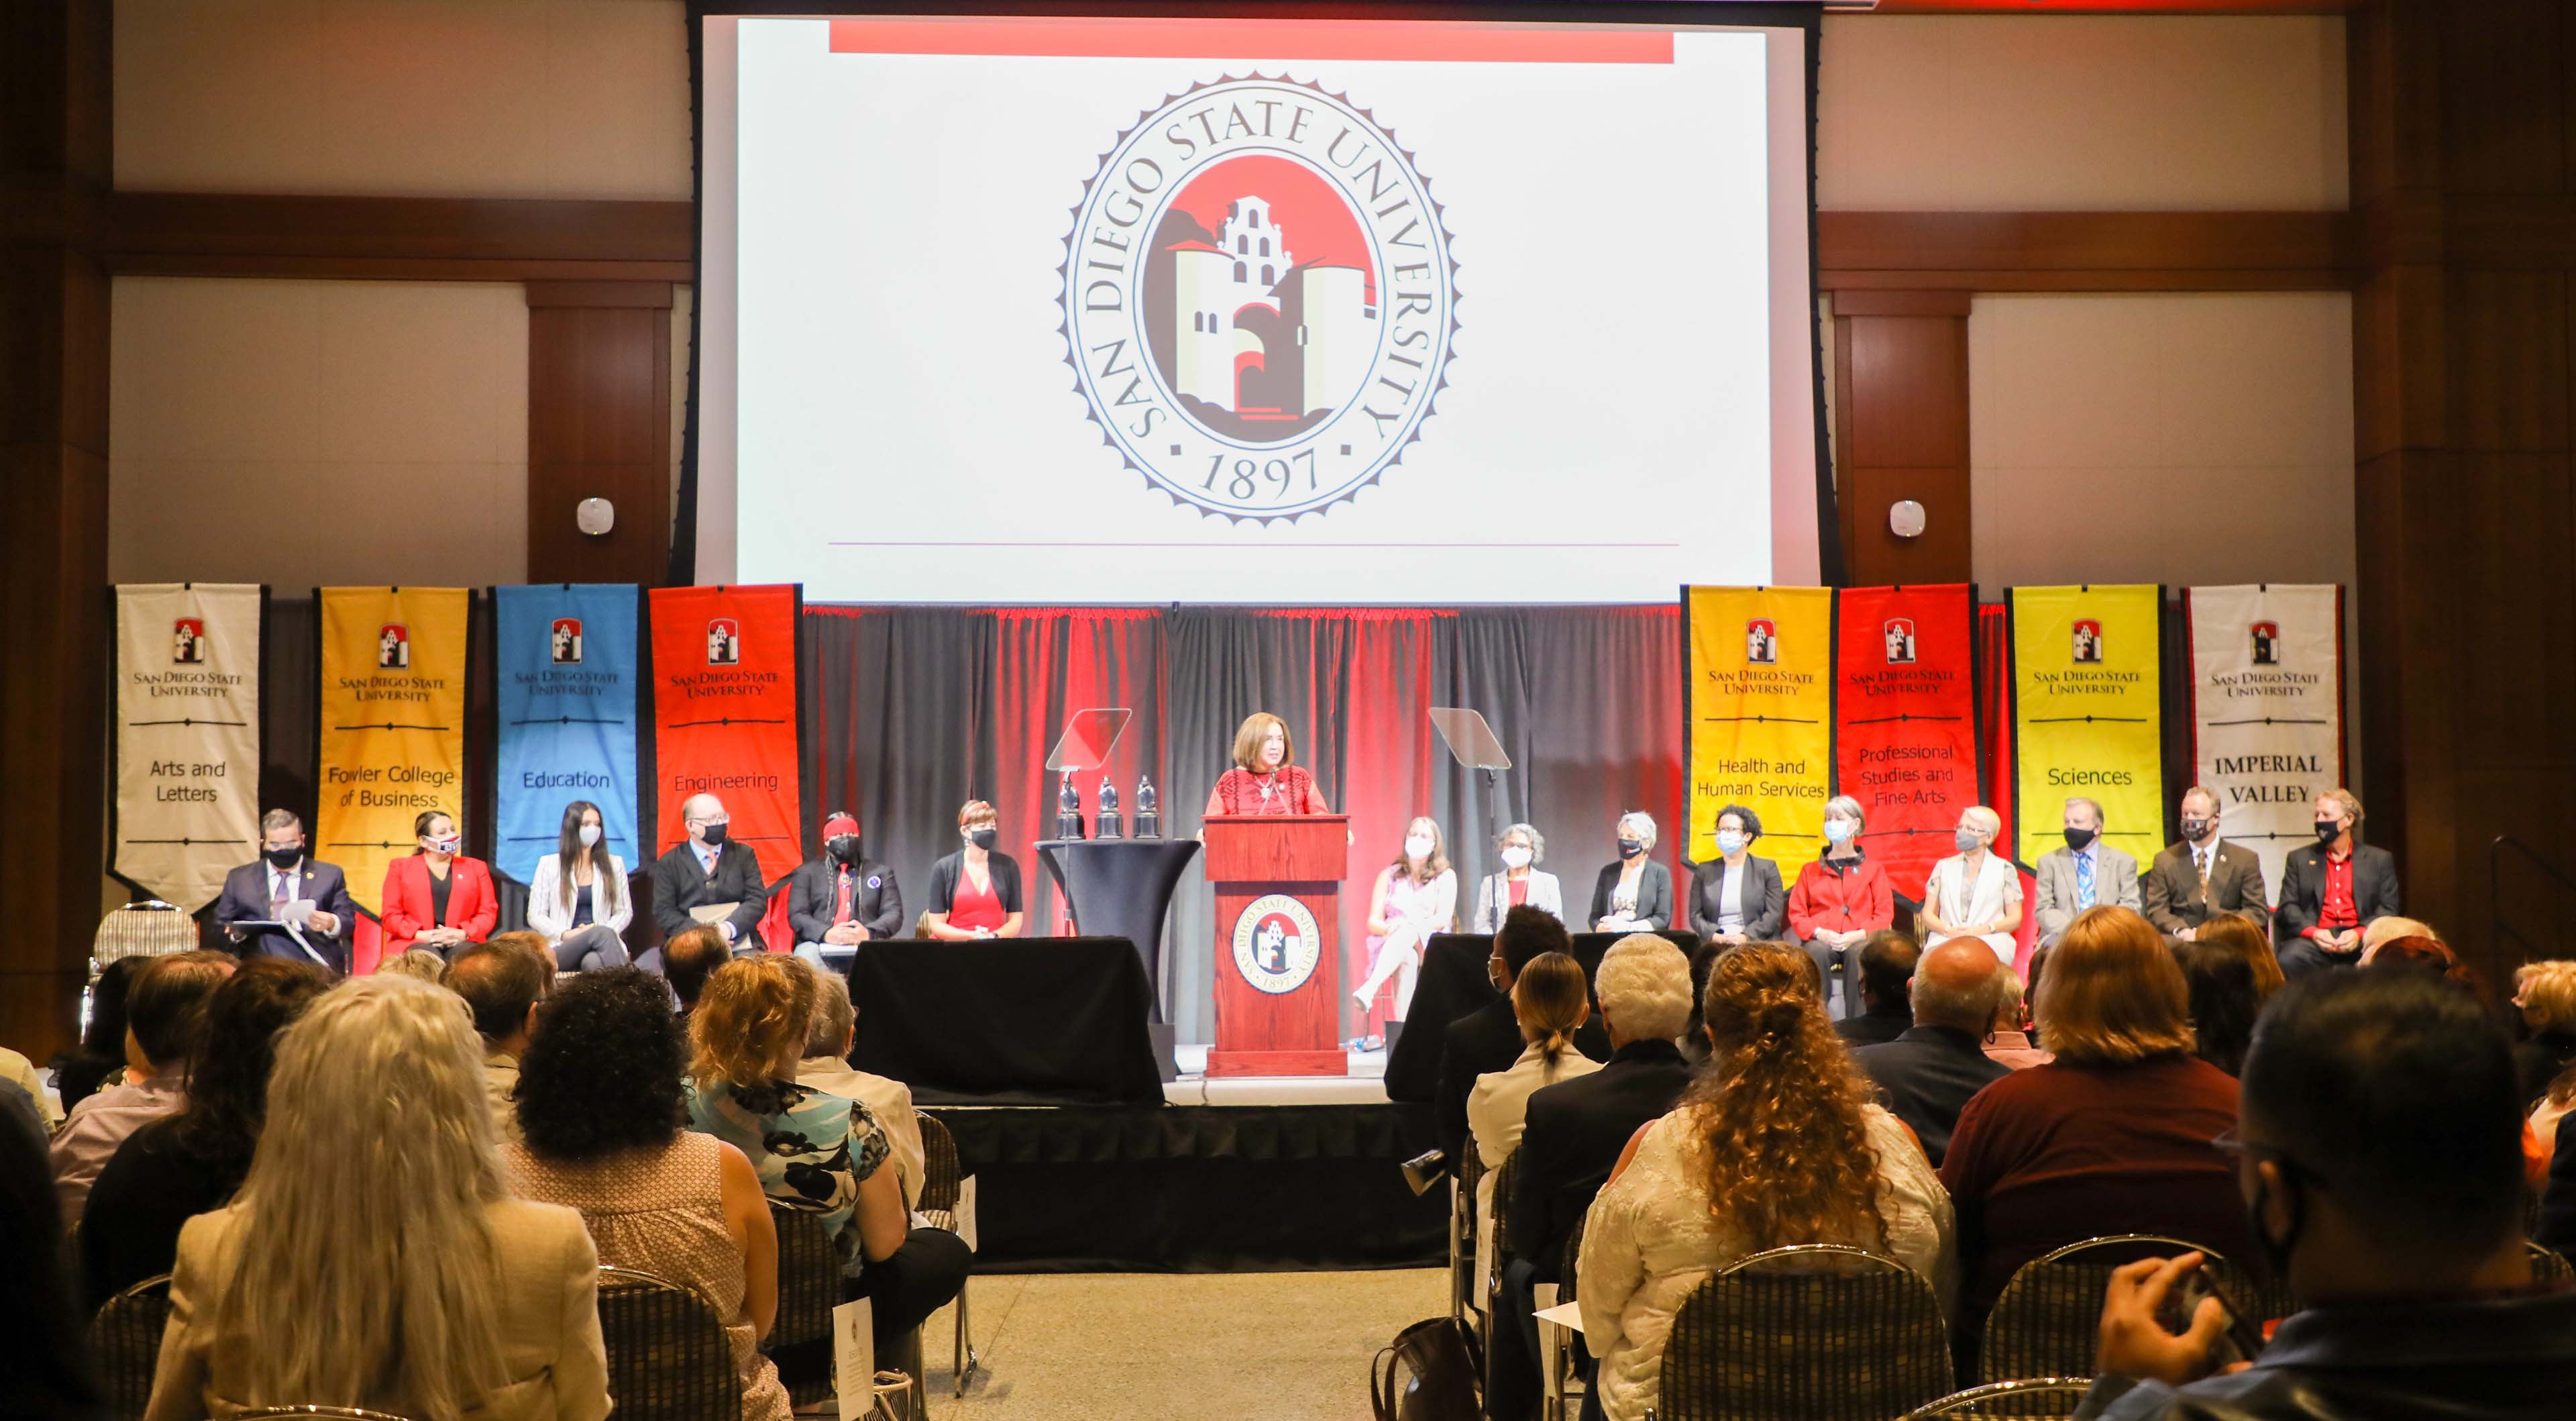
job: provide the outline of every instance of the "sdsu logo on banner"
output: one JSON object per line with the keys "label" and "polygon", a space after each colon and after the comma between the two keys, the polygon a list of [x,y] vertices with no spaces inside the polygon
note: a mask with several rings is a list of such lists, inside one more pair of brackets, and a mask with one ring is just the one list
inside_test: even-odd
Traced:
{"label": "sdsu logo on banner", "polygon": [[1791,846],[1778,852],[1801,858],[1821,847],[1821,817],[1831,770],[1833,635],[1830,590],[1818,588],[1692,588],[1684,588],[1687,746],[1686,858],[1699,863],[1715,859],[1714,816],[1728,803],[1742,804],[1761,818],[1764,837]]}
{"label": "sdsu logo on banner", "polygon": [[2092,798],[2104,808],[2104,840],[2146,863],[2160,846],[2164,811],[2161,758],[2159,586],[2089,586],[2010,589],[2014,745],[2017,761],[2012,822],[2019,841],[2013,857],[2031,865],[2058,835],[2065,799]]}
{"label": "sdsu logo on banner", "polygon": [[571,801],[586,801],[599,808],[603,843],[630,868],[639,866],[637,757],[639,597],[634,585],[544,585],[495,587],[497,753],[495,757],[496,840],[491,857],[495,869],[522,884],[531,882],[539,859],[558,850],[564,813]]}
{"label": "sdsu logo on banner", "polygon": [[1144,112],[1085,177],[1059,274],[1067,356],[1090,415],[1127,464],[1178,504],[1236,520],[1294,518],[1351,497],[1391,469],[1417,435],[1445,381],[1454,330],[1455,270],[1441,213],[1413,159],[1369,112],[1310,83],[1254,76],[1199,85]]}
{"label": "sdsu logo on banner", "polygon": [[256,852],[260,758],[259,669],[263,591],[258,585],[162,584],[117,587],[115,873],[157,897],[192,912],[216,898],[228,870]]}
{"label": "sdsu logo on banner", "polygon": [[[714,794],[730,816],[729,838],[755,850],[765,882],[776,886],[802,861],[798,737],[797,627],[802,593],[793,585],[658,588],[650,592],[656,767],[653,849],[655,856],[687,839],[682,808],[694,794]],[[783,917],[784,895],[775,900]]]}
{"label": "sdsu logo on banner", "polygon": [[2191,704],[2192,761],[2197,782],[2219,795],[2221,839],[2251,847],[2261,861],[2267,893],[2278,896],[2287,850],[2312,841],[2312,805],[2316,795],[2344,783],[2342,589],[2336,585],[2273,585],[2186,588],[2183,594],[2192,665]]}
{"label": "sdsu logo on banner", "polygon": [[1863,852],[1883,868],[1896,892],[1919,898],[1933,862],[1953,851],[1953,834],[1960,812],[1977,802],[1978,768],[1973,699],[1972,587],[1953,585],[1842,589],[1837,595],[1838,642],[1834,748],[1836,789],[1863,806]]}
{"label": "sdsu logo on banner", "polygon": [[416,851],[415,816],[431,809],[461,817],[469,593],[462,588],[321,588],[320,796],[312,840],[314,856],[343,866],[351,896],[371,912],[378,910],[386,869],[393,859]]}
{"label": "sdsu logo on banner", "polygon": [[1299,899],[1274,893],[1256,899],[1239,914],[1232,933],[1232,958],[1243,980],[1261,992],[1276,995],[1292,992],[1307,982],[1319,961],[1319,927],[1310,910]]}

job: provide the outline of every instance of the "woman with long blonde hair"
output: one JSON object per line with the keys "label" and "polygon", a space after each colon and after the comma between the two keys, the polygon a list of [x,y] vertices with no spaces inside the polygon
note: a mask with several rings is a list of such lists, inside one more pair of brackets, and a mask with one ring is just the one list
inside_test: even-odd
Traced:
{"label": "woman with long blonde hair", "polygon": [[1748,1254],[1780,1246],[1823,1243],[1862,1247],[1894,1257],[1932,1282],[1946,1302],[1954,1283],[1953,1219],[1947,1195],[1903,1125],[1877,1103],[1824,1013],[1812,963],[1801,949],[1755,942],[1725,950],[1712,965],[1702,1004],[1712,1059],[1674,1111],[1641,1129],[1589,1212],[1579,1263],[1580,1301],[1587,1341],[1601,1362],[1596,1386],[1610,1421],[1636,1421],[1660,1404],[1659,1371],[1675,1312],[1714,1270]]}
{"label": "woman with long blonde hair", "polygon": [[182,1230],[170,1293],[172,1308],[146,1417],[174,1421],[260,1406],[349,1405],[432,1421],[594,1421],[609,1412],[605,1358],[596,1310],[596,1255],[577,1212],[508,1197],[484,1092],[480,1045],[461,997],[413,979],[380,975],[350,981],[321,997],[278,1037],[261,1135],[247,1178],[231,1206],[193,1219]]}

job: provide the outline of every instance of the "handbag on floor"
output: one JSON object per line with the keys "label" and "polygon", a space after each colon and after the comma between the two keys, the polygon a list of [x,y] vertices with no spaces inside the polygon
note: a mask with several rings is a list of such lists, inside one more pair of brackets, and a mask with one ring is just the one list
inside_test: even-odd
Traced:
{"label": "handbag on floor", "polygon": [[1483,1367],[1478,1337],[1461,1320],[1443,1315],[1406,1327],[1376,1358],[1371,1379],[1375,1421],[1479,1421]]}

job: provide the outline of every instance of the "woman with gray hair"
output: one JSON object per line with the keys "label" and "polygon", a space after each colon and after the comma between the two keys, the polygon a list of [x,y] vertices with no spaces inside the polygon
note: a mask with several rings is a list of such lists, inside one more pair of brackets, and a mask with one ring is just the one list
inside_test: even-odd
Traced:
{"label": "woman with gray hair", "polygon": [[1628,811],[1617,820],[1616,830],[1619,858],[1599,871],[1589,918],[1595,931],[1616,932],[1659,931],[1672,924],[1674,903],[1670,870],[1649,857],[1658,837],[1654,819],[1643,811]]}
{"label": "woman with gray hair", "polygon": [[1478,891],[1471,931],[1480,934],[1494,933],[1510,908],[1526,904],[1563,921],[1563,908],[1560,885],[1555,875],[1536,869],[1544,854],[1544,839],[1532,825],[1517,822],[1504,829],[1495,844],[1505,869],[1484,878]]}
{"label": "woman with gray hair", "polygon": [[1848,1017],[1860,1013],[1859,949],[1871,934],[1892,927],[1894,911],[1892,887],[1883,868],[1867,860],[1859,841],[1866,822],[1861,804],[1849,795],[1829,799],[1822,818],[1826,847],[1818,859],[1803,866],[1788,899],[1786,920],[1789,933],[1803,946],[1830,984],[1836,962],[1842,964],[1843,1002],[1841,1015]]}

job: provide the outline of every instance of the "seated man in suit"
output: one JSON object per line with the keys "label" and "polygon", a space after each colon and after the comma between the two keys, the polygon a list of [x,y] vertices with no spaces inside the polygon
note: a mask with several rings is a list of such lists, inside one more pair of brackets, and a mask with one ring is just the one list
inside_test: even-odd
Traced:
{"label": "seated man in suit", "polygon": [[[1527,963],[1548,950],[1571,953],[1572,946],[1564,925],[1552,915],[1525,904],[1509,910],[1495,935],[1487,972],[1499,995],[1494,1001],[1450,1023],[1445,1030],[1434,1098],[1435,1136],[1453,1170],[1464,1157],[1469,1137],[1467,1103],[1478,1076],[1509,1069],[1526,1047],[1511,999],[1512,986]],[[1608,1039],[1594,1020],[1576,1031],[1575,1044],[1587,1057],[1600,1061],[1610,1054]]]}
{"label": "seated man in suit", "polygon": [[748,846],[728,841],[729,814],[714,794],[693,794],[681,808],[688,838],[658,858],[653,871],[653,912],[667,941],[698,922],[690,910],[704,906],[732,905],[713,925],[737,957],[765,951],[756,927],[766,910],[767,896],[756,854]]}
{"label": "seated man in suit", "polygon": [[2318,795],[2313,806],[2316,845],[2292,849],[2286,857],[2275,936],[2276,948],[2285,976],[2293,977],[2325,967],[2355,965],[2363,945],[2363,932],[2374,920],[2401,912],[2400,889],[2393,857],[2388,851],[2357,842],[2358,828],[2363,816],[2361,804],[2347,789],[2337,788]]}
{"label": "seated man in suit", "polygon": [[1536,1414],[1540,1397],[1536,1325],[1530,1314],[1533,1284],[1558,1281],[1566,1245],[1636,1129],[1670,1111],[1693,1073],[1674,1040],[1687,1028],[1693,999],[1689,962],[1676,946],[1658,935],[1636,933],[1613,945],[1597,970],[1595,987],[1612,1052],[1602,1070],[1541,1088],[1529,1097],[1514,1195],[1502,1202],[1511,1257],[1502,1267],[1501,1292],[1509,1300],[1494,1321],[1487,1415],[1521,1421]]}
{"label": "seated man in suit", "polygon": [[829,966],[846,977],[861,943],[898,935],[904,921],[903,903],[890,867],[861,857],[857,821],[846,811],[834,811],[824,822],[825,855],[796,869],[789,882],[789,919],[796,941],[793,953],[815,967]]}
{"label": "seated man in suit", "polygon": [[1981,943],[1955,937],[1927,951],[1916,965],[1909,991],[1914,1025],[1892,1041],[1858,1048],[1853,1057],[1885,1098],[1889,1110],[1915,1133],[1933,1167],[1939,1167],[1962,1107],[1985,1085],[2011,1073],[2011,1067],[1986,1055],[1983,1045],[2005,977],[2004,965]]}
{"label": "seated man in suit", "polygon": [[[345,974],[349,961],[349,938],[356,912],[339,866],[307,859],[305,832],[296,814],[275,808],[262,816],[262,860],[230,870],[211,917],[243,956],[268,955],[313,962],[336,974]],[[281,921],[295,901],[309,901],[314,907],[302,927],[294,932],[273,928],[236,927],[240,923]]]}
{"label": "seated man in suit", "polygon": [[2078,913],[2095,906],[2119,906],[2136,910],[2142,905],[2135,858],[2102,842],[2105,827],[2102,807],[2093,799],[2077,797],[2066,800],[2063,819],[2065,847],[2043,854],[2035,867],[2038,946],[2053,946]]}
{"label": "seated man in suit", "polygon": [[2270,913],[2260,862],[2253,850],[2222,841],[2220,830],[2221,805],[2215,791],[2196,785],[2184,792],[2179,806],[2182,840],[2164,849],[2155,858],[2141,884],[2145,916],[2168,936],[2190,941],[2212,913],[2236,913],[2268,928]]}

